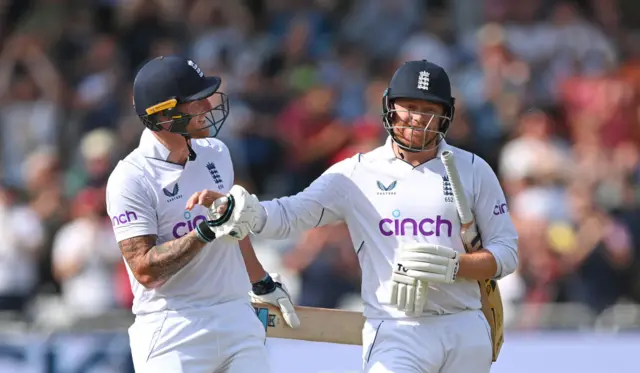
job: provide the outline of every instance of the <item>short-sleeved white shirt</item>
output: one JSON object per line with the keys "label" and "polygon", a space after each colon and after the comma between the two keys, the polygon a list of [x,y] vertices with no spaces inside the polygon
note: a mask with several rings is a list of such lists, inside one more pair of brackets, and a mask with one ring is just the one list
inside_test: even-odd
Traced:
{"label": "short-sleeved white shirt", "polygon": [[[517,267],[517,234],[509,214],[504,195],[496,175],[487,163],[478,156],[442,142],[436,158],[416,167],[396,158],[389,138],[385,145],[365,154],[359,154],[334,165],[302,192],[294,196],[262,202],[268,217],[259,237],[276,239],[339,220],[346,222],[362,268],[362,293],[365,316],[371,318],[406,318],[405,314],[389,304],[393,266],[396,252],[401,243],[414,241],[438,244],[452,248],[461,253],[465,252],[460,233],[460,222],[440,155],[443,149],[453,150],[463,187],[472,206],[484,247],[495,256],[498,266],[497,279],[512,273]],[[478,282],[459,278],[454,284],[430,284],[424,314],[442,314],[481,308]]]}
{"label": "short-sleeved white shirt", "polygon": [[[193,161],[188,161],[185,166],[167,162],[168,151],[149,130],[144,130],[139,146],[116,166],[109,179],[107,187],[107,207],[117,241],[143,235],[156,235],[158,245],[184,236],[206,217],[206,208],[197,205],[192,211],[185,210],[186,201],[193,193],[206,189],[227,193],[234,182],[234,173],[228,148],[218,139],[192,139],[191,144],[198,157]],[[144,314],[168,309],[175,310],[186,308],[203,307],[232,300],[247,298],[250,283],[238,243],[232,240],[220,239],[206,245],[194,259],[158,289],[148,289],[138,283],[127,265],[131,285],[134,296],[133,314]]]}

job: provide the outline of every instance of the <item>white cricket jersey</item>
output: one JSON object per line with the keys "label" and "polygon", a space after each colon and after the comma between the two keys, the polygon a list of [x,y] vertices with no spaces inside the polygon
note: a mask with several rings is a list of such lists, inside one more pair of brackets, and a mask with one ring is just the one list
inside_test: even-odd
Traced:
{"label": "white cricket jersey", "polygon": [[[416,167],[395,157],[390,137],[383,146],[365,154],[359,154],[334,165],[298,195],[263,202],[268,218],[258,237],[281,239],[304,230],[341,220],[347,224],[362,270],[362,296],[364,304],[364,315],[369,318],[406,318],[406,314],[389,304],[392,270],[395,254],[401,242],[417,241],[438,244],[453,248],[461,253],[465,252],[460,235],[460,223],[444,167],[440,159],[441,150],[448,149],[453,150],[464,189],[470,202],[483,240],[483,247],[492,252],[498,264],[497,279],[513,272],[517,266],[517,234],[506,206],[505,197],[495,173],[483,159],[471,153],[441,142],[437,157]],[[481,309],[478,281],[459,279],[453,284],[430,284],[424,314],[446,314],[468,309]]]}
{"label": "white cricket jersey", "polygon": [[[157,235],[157,245],[176,239],[185,235],[196,227],[198,223],[206,219],[206,208],[199,205],[190,211],[185,210],[186,201],[194,193],[208,188],[226,194],[234,183],[234,173],[228,148],[218,139],[191,139],[191,145],[197,156],[195,161],[188,161],[185,166],[167,162],[168,151],[149,130],[144,130],[139,146],[116,166],[109,179],[107,187],[107,207],[117,241],[143,235]],[[204,247],[194,259],[158,289],[148,289],[137,282],[128,265],[127,268],[134,297],[133,313],[139,315],[168,309],[175,310],[207,306],[246,297],[250,289],[250,282],[237,241],[229,240],[216,240]]]}

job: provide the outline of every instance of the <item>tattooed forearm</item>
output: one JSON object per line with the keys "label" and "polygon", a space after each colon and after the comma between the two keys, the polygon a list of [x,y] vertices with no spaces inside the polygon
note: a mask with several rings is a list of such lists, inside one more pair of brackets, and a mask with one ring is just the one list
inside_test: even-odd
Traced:
{"label": "tattooed forearm", "polygon": [[122,241],[120,244],[121,250],[137,280],[146,287],[151,288],[160,286],[190,262],[205,245],[197,237],[194,231],[180,238],[158,245],[155,244],[156,240],[156,236],[141,236]]}

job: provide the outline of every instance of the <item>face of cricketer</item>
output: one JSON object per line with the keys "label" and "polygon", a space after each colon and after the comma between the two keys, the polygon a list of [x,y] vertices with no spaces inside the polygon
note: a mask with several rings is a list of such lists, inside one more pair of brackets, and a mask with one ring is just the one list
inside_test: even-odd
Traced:
{"label": "face of cricketer", "polygon": [[[223,93],[217,92],[207,98],[178,105],[175,110],[176,114],[164,114],[160,115],[158,124],[166,131],[177,134],[194,138],[201,138],[216,137],[227,118],[229,113],[229,102],[227,96]],[[183,123],[188,117],[188,121],[185,125]]]}
{"label": "face of cricketer", "polygon": [[427,144],[434,143],[436,136],[440,135],[440,125],[443,119],[447,119],[444,115],[445,107],[441,104],[418,99],[399,98],[394,100],[393,107],[395,111],[395,118],[393,126],[393,130],[395,137],[405,145],[418,149],[422,148]]}
{"label": "face of cricketer", "polygon": [[189,123],[185,126],[185,132],[189,133],[192,138],[203,138],[210,137],[210,131],[211,123],[208,117],[211,113],[211,109],[214,107],[209,98],[178,105],[178,111],[191,116]]}

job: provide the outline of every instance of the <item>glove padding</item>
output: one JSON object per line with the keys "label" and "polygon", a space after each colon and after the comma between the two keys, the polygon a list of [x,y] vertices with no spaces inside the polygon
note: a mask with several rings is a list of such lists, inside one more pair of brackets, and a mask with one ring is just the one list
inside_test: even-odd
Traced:
{"label": "glove padding", "polygon": [[392,283],[390,303],[396,306],[398,310],[403,311],[409,316],[418,316],[422,314],[427,297],[428,289],[428,283],[425,281],[421,281],[409,276],[408,276],[394,272],[392,276]]}
{"label": "glove padding", "polygon": [[459,254],[454,249],[439,245],[427,243],[409,243],[401,246],[394,267],[394,274],[406,276],[419,280],[428,282],[447,283],[451,283],[455,282],[459,266]]}
{"label": "glove padding", "polygon": [[296,328],[300,326],[300,322],[291,299],[290,295],[281,280],[280,275],[276,273],[268,274],[275,283],[275,287],[269,293],[257,295],[253,290],[248,293],[253,303],[265,303],[273,305],[279,308],[286,323],[292,328]]}
{"label": "glove padding", "polygon": [[[211,230],[215,233],[216,237],[228,236],[236,240],[242,240],[253,230],[258,226],[265,223],[266,217],[266,212],[255,195],[251,194],[244,188],[238,185],[234,185],[226,196],[215,200],[209,209],[207,214],[208,224]],[[225,211],[220,213],[221,208]]]}
{"label": "glove padding", "polygon": [[454,283],[459,265],[459,257],[457,252],[450,248],[439,245],[424,243],[411,243],[402,245],[399,249],[392,276],[392,284],[390,302],[410,316],[418,316],[422,313],[427,297],[429,282]]}

